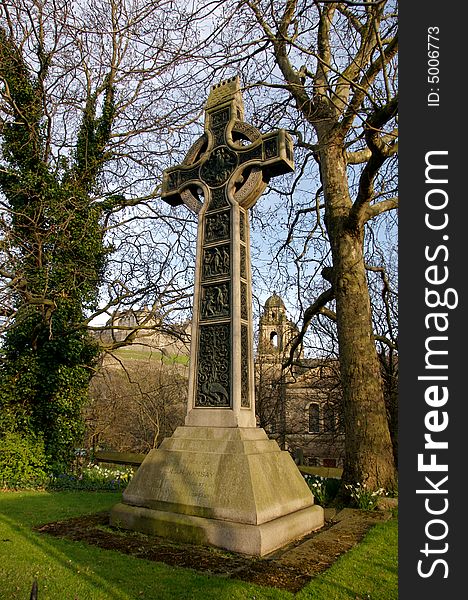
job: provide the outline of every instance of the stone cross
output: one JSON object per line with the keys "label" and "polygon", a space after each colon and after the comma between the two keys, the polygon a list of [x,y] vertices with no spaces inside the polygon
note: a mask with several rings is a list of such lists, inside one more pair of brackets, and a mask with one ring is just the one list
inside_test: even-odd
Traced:
{"label": "stone cross", "polygon": [[293,170],[292,141],[282,130],[264,135],[243,121],[243,107],[239,80],[234,78],[213,87],[207,101],[204,135],[192,146],[182,164],[164,171],[162,198],[174,206],[182,203],[199,214],[188,406],[185,423],[148,454],[124,492],[122,502],[113,507],[110,514],[111,525],[169,538],[181,542],[208,544],[249,555],[263,556],[321,527],[324,523],[323,508],[315,505],[312,493],[288,452],[281,451],[276,441],[269,440],[264,430],[256,426],[254,392],[254,370],[248,208],[255,204],[271,177]]}
{"label": "stone cross", "polygon": [[294,169],[291,137],[283,129],[263,135],[254,127],[244,122],[244,111],[239,78],[235,77],[212,87],[205,108],[205,132],[190,149],[181,165],[164,170],[161,198],[173,206],[183,204],[198,215],[197,251],[192,329],[187,426],[238,427],[255,427],[253,332],[248,209],[252,207],[263,192],[271,177],[289,172]]}

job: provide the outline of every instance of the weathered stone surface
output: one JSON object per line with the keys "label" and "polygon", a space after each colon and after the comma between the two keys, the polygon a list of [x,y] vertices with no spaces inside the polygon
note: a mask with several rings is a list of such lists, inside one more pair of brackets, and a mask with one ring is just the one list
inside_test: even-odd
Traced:
{"label": "weathered stone surface", "polygon": [[323,513],[320,506],[312,506],[283,516],[269,522],[258,525],[253,525],[198,517],[131,506],[121,503],[112,508],[111,525],[130,529],[152,535],[167,537],[180,542],[207,545],[211,545],[231,551],[256,556],[263,556],[321,527],[323,523]]}
{"label": "weathered stone surface", "polygon": [[254,127],[243,121],[244,110],[239,77],[219,83],[211,89],[206,105],[204,134],[191,148],[182,164],[164,171],[161,198],[172,205],[183,204],[198,214],[197,256],[195,268],[195,289],[193,307],[188,409],[185,424],[189,426],[256,427],[254,391],[254,378],[251,280],[248,211],[260,197],[271,177],[294,170],[292,139],[285,131],[279,130],[263,134]]}
{"label": "weathered stone surface", "polygon": [[150,452],[124,493],[123,502],[111,510],[111,525],[169,537],[185,542],[213,544],[230,550],[250,554],[263,555],[297,538],[307,534],[323,525],[323,508],[313,505],[313,496],[289,454],[280,450],[276,442],[268,439],[264,431],[258,428],[233,428],[179,427],[171,438],[165,440],[159,449]]}

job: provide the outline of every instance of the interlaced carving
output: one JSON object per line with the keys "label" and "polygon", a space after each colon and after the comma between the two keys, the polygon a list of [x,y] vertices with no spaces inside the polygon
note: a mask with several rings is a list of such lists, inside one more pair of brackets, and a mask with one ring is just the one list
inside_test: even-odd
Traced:
{"label": "interlaced carving", "polygon": [[246,325],[242,324],[241,327],[241,398],[241,406],[244,408],[250,408],[249,389],[249,362],[250,364],[249,355],[248,328]]}
{"label": "interlaced carving", "polygon": [[245,279],[247,278],[246,259],[246,250],[245,246],[241,245],[240,248],[240,275]]}
{"label": "interlaced carving", "polygon": [[239,214],[240,222],[240,240],[244,242],[245,242],[246,237],[245,234],[245,214],[243,210],[240,210],[240,216]]}
{"label": "interlaced carving", "polygon": [[219,111],[216,111],[211,114],[211,128],[213,129],[221,127],[224,129],[225,125],[229,122],[230,118],[230,111],[228,107]]}
{"label": "interlaced carving", "polygon": [[203,149],[206,148],[208,141],[208,136],[204,133],[191,147],[188,152],[182,164],[185,165],[191,165],[198,161],[201,158]]}
{"label": "interlaced carving", "polygon": [[247,297],[247,287],[246,283],[242,282],[241,283],[241,318],[245,320],[249,319],[248,318]]}
{"label": "interlaced carving", "polygon": [[209,204],[207,208],[207,213],[208,211],[219,210],[217,209],[228,207],[229,205],[228,201],[226,197],[225,186],[221,188],[215,188],[211,190],[211,198]]}
{"label": "interlaced carving", "polygon": [[230,328],[228,324],[206,325],[200,327],[200,333],[198,353],[197,388],[195,406],[202,407],[230,407]]}
{"label": "interlaced carving", "polygon": [[265,158],[268,159],[278,156],[278,144],[276,139],[274,138],[269,138],[271,139],[266,140],[264,144],[265,154]]}

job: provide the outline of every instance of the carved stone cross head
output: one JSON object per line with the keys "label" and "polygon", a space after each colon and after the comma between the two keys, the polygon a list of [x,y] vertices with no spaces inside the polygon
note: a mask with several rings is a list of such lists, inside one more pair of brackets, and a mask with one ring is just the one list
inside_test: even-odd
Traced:
{"label": "carved stone cross head", "polygon": [[204,197],[205,202],[213,200],[213,196],[219,195],[220,188],[226,188],[224,195],[244,208],[253,206],[264,190],[271,177],[289,172],[294,170],[292,139],[283,129],[263,135],[253,126],[243,121],[244,109],[239,78],[235,77],[214,86],[209,95],[205,108],[205,133],[193,144],[181,165],[167,169],[163,174],[162,197],[165,201],[174,206],[182,203],[198,214],[204,204],[200,197]]}

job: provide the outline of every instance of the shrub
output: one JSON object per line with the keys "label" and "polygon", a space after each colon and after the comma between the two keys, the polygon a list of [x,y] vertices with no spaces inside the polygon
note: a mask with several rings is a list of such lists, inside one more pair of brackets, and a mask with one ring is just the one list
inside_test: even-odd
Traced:
{"label": "shrub", "polygon": [[338,492],[340,484],[340,479],[330,478],[306,474],[304,477],[314,496],[315,500],[319,505],[324,506],[328,505],[336,496]]}
{"label": "shrub", "polygon": [[43,486],[47,483],[47,463],[45,454],[43,441],[39,438],[27,437],[16,432],[6,432],[0,438],[0,486],[5,488],[31,488]]}

